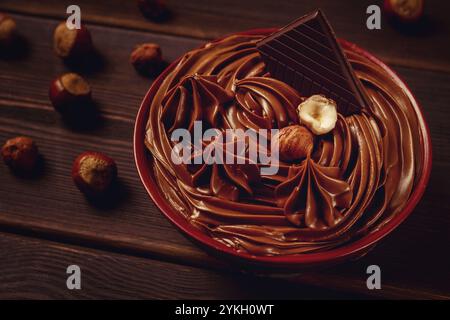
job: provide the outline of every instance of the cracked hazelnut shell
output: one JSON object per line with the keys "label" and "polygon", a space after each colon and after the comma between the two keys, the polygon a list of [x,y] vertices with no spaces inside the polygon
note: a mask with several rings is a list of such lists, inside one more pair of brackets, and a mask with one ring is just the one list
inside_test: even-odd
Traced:
{"label": "cracked hazelnut shell", "polygon": [[21,172],[29,173],[35,168],[39,156],[37,146],[31,138],[23,136],[19,136],[14,138],[13,138],[6,141],[1,150],[1,154],[6,165],[7,165],[12,169]]}
{"label": "cracked hazelnut shell", "polygon": [[99,152],[88,151],[80,154],[74,161],[72,169],[72,177],[75,184],[79,190],[88,196],[95,197],[105,194],[110,188],[117,176],[117,167],[115,161],[111,158],[104,154]]}
{"label": "cracked hazelnut shell", "polygon": [[56,28],[54,32],[54,50],[57,55],[58,56],[63,59],[78,59],[86,55],[91,53],[93,50],[92,39],[89,30],[85,26],[81,25],[80,29],[72,29],[72,30],[67,27],[66,22],[61,22]]}
{"label": "cracked hazelnut shell", "polygon": [[91,88],[85,79],[76,73],[66,73],[54,79],[50,86],[49,93],[49,97],[52,104],[57,111],[64,113],[72,111],[78,107],[84,107],[91,102],[92,97],[91,92]]}

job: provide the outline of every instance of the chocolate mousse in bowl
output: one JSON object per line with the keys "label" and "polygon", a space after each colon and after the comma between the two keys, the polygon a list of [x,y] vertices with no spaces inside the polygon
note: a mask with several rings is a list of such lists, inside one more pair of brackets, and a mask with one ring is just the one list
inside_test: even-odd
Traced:
{"label": "chocolate mousse in bowl", "polygon": [[[279,30],[264,30],[231,35],[189,52],[168,68],[155,83],[146,98],[137,117],[146,123],[142,130],[136,129],[135,143],[145,143],[152,161],[144,161],[141,155],[136,155],[139,172],[152,197],[167,216],[185,231],[210,248],[229,255],[267,264],[285,264],[320,263],[359,255],[403,221],[420,199],[428,179],[431,162],[431,146],[425,122],[414,98],[400,79],[387,67],[368,53],[345,41],[337,41],[324,15],[318,10]],[[266,130],[269,143],[261,144],[258,139],[244,139],[244,152],[231,155],[229,159],[249,161],[215,163],[195,162],[195,137],[192,141],[191,163],[174,162],[173,151],[179,140],[172,138],[178,128],[193,134],[199,123],[203,133],[212,127],[222,133],[228,130]],[[272,165],[247,159],[252,143],[270,155],[276,151],[279,161],[274,172],[266,169]],[[216,143],[236,143],[236,140],[216,142],[212,140],[200,142],[203,147]]]}

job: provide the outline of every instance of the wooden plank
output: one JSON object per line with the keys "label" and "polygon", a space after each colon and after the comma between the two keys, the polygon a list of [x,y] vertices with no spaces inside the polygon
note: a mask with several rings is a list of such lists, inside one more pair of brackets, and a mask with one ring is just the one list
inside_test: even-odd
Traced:
{"label": "wooden plank", "polygon": [[[362,297],[346,293],[341,293],[331,290],[322,290],[312,286],[307,286],[280,279],[261,278],[256,276],[231,273],[218,272],[157,261],[94,250],[8,234],[0,233],[0,299],[250,299],[289,299],[322,298],[349,298]],[[81,290],[68,290],[66,286],[67,275],[66,271],[68,266],[75,264],[81,268]]]}
{"label": "wooden plank", "polygon": [[[133,44],[148,39],[162,43],[167,55],[174,58],[198,43],[192,40],[102,27],[92,27],[93,34],[104,35],[96,38],[97,46],[107,62],[101,72],[87,74],[104,119],[100,126],[89,131],[74,131],[64,126],[59,117],[49,105],[47,98],[48,83],[54,75],[67,69],[52,55],[50,44],[39,40],[48,35],[55,22],[37,18],[21,18],[20,23],[28,26],[22,30],[30,40],[31,53],[25,59],[0,61],[0,141],[19,134],[28,134],[36,140],[45,158],[45,165],[42,175],[33,180],[20,179],[12,175],[5,166],[0,165],[0,229],[99,248],[208,268],[228,269],[226,264],[210,257],[179,234],[158,211],[145,193],[134,168],[131,145],[134,116],[149,84],[148,80],[137,76],[127,61],[128,53]],[[448,144],[450,133],[446,108],[450,97],[450,74],[404,68],[396,68],[422,103],[431,130],[435,152],[433,172],[430,185],[423,200],[410,218],[386,241],[363,259],[330,270],[304,274],[290,280],[344,290],[366,294],[365,269],[371,263],[380,265],[385,275],[385,289],[372,294],[391,297],[436,297],[449,296],[448,272],[450,263],[444,253],[450,241],[448,231],[450,223],[448,200],[450,190],[446,187],[450,172],[449,164],[450,150]],[[124,193],[124,197],[109,209],[94,207],[88,203],[72,184],[70,176],[71,162],[77,154],[86,149],[97,149],[105,151],[117,160]]]}
{"label": "wooden plank", "polygon": [[[53,134],[41,136],[40,130],[28,130],[34,123],[17,121],[3,116],[0,126],[4,128],[6,123],[11,123],[17,131],[7,132],[10,136],[21,133],[29,134],[39,142],[43,154],[55,154],[55,159],[46,157],[48,171],[39,179],[30,181],[18,179],[10,174],[4,166],[0,167],[1,190],[0,223],[4,229],[22,232],[32,230],[32,235],[72,242],[157,258],[180,263],[211,268],[226,269],[224,265],[209,257],[178,234],[175,228],[169,224],[153,205],[144,192],[132,168],[124,172],[122,168],[127,168],[132,160],[131,154],[123,158],[122,154],[130,153],[131,146],[110,150],[108,142],[104,148],[117,159],[121,170],[121,177],[128,190],[129,196],[118,206],[106,211],[90,206],[72,185],[69,175],[70,169],[71,155],[87,145],[91,147],[111,139],[99,138],[87,144],[72,142],[81,140],[78,134],[67,133],[63,130],[52,128]],[[427,194],[415,212],[386,243],[356,264],[350,263],[339,269],[318,274],[308,273],[298,281],[326,286],[332,282],[336,288],[347,290],[350,284],[356,292],[365,292],[364,271],[368,265],[374,263],[382,266],[391,276],[383,280],[392,285],[383,295],[398,297],[395,289],[408,286],[410,291],[427,288],[432,292],[440,290],[444,292],[448,289],[448,283],[442,279],[450,266],[447,260],[439,258],[439,250],[449,243],[448,230],[449,220],[442,212],[449,212],[448,203],[435,200],[449,196],[445,187],[450,167],[437,161]],[[29,115],[30,109],[18,109],[26,112],[20,114],[19,118],[47,119],[55,116],[48,114]],[[120,122],[113,122],[111,126],[120,130]],[[70,150],[63,146],[66,141],[71,143]],[[415,293],[415,297],[425,297],[423,293]],[[0,136],[3,141],[5,133],[2,128]],[[421,277],[422,272],[428,273],[427,277]],[[418,261],[417,252],[421,253]]]}
{"label": "wooden plank", "polygon": [[[10,212],[12,221],[3,214],[0,218],[5,226],[14,226],[21,229],[33,229],[58,234],[69,234],[88,241],[93,238],[127,248],[132,242],[134,247],[158,248],[160,252],[170,252],[169,256],[181,258],[186,255],[203,257],[204,253],[184,247],[189,245],[152,204],[141,184],[134,165],[132,146],[133,122],[140,104],[152,80],[138,76],[128,61],[129,54],[135,44],[147,41],[154,41],[162,45],[166,59],[171,60],[190,48],[198,45],[197,41],[187,40],[166,36],[101,27],[92,27],[92,33],[97,36],[96,46],[100,52],[104,52],[102,71],[84,73],[93,88],[93,94],[103,119],[98,125],[90,130],[74,131],[67,127],[48,102],[48,87],[54,76],[70,70],[52,52],[51,43],[41,40],[51,38],[52,29],[58,22],[39,18],[18,18],[18,22],[28,26],[23,29],[23,34],[28,40],[29,54],[24,58],[14,60],[0,60],[0,95],[2,132],[1,141],[18,134],[26,134],[35,138],[45,159],[43,177],[32,181],[17,179],[2,165],[2,200],[0,204],[0,212]],[[72,184],[69,170],[76,155],[86,149],[101,150],[113,156],[118,164],[123,193],[115,205],[107,210],[91,206]],[[63,197],[55,197],[55,190],[66,190]],[[8,193],[22,194],[20,199],[12,199]],[[170,243],[185,244],[175,248]],[[115,234],[114,239],[109,236],[111,231]],[[66,206],[73,202],[75,206]]]}
{"label": "wooden plank", "polygon": [[[374,2],[369,0],[336,1],[330,0],[304,1],[287,1],[281,2],[269,0],[238,1],[216,0],[212,6],[210,1],[202,0],[193,1],[173,0],[166,1],[173,12],[173,19],[164,23],[154,23],[144,20],[136,5],[136,1],[112,0],[107,2],[97,1],[79,0],[83,19],[91,23],[159,32],[206,39],[216,38],[229,33],[254,28],[282,26],[304,14],[319,7],[328,13],[329,18],[338,35],[356,43],[382,57],[385,61],[404,66],[417,67],[450,72],[450,46],[442,45],[450,42],[450,21],[447,17],[447,13],[450,9],[450,3],[445,1],[431,0],[427,2],[425,23],[418,28],[407,28],[403,30],[394,27],[383,18],[381,30],[371,31],[366,28],[366,8]],[[46,0],[31,3],[25,0],[1,0],[0,9],[15,12],[63,19],[66,15],[66,8],[72,1]]]}
{"label": "wooden plank", "polygon": [[91,68],[76,68],[64,64],[53,52],[52,34],[59,21],[36,18],[15,16],[18,23],[22,25],[21,32],[23,38],[27,40],[27,51],[15,59],[0,59],[1,66],[0,73],[0,99],[15,100],[18,96],[30,103],[29,108],[52,108],[48,98],[48,92],[51,81],[58,75],[72,70],[84,74],[94,89],[93,95],[101,111],[109,116],[123,120],[133,121],[142,100],[151,83],[151,79],[139,76],[129,62],[129,56],[136,45],[145,42],[156,42],[162,47],[163,57],[166,61],[173,61],[187,51],[200,45],[202,41],[148,33],[94,26],[90,27],[95,46],[100,56],[97,65]]}

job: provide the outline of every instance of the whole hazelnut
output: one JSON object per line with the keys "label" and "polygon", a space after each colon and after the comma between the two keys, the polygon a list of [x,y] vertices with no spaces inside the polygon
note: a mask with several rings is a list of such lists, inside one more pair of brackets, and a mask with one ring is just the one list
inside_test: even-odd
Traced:
{"label": "whole hazelnut", "polygon": [[29,173],[35,168],[38,158],[38,149],[33,140],[28,137],[20,136],[8,140],[3,146],[1,150],[1,153],[4,161],[10,168],[19,172]]}
{"label": "whole hazelnut", "polygon": [[161,22],[168,19],[170,15],[170,12],[166,6],[165,1],[161,0],[138,0],[138,6],[143,16],[152,21],[157,22]]}
{"label": "whole hazelnut", "polygon": [[79,155],[74,161],[72,169],[72,177],[75,184],[81,192],[91,197],[103,195],[111,186],[117,175],[117,167],[115,161],[111,158],[100,152],[87,151]]}
{"label": "whole hazelnut", "polygon": [[152,43],[146,43],[137,46],[131,54],[130,61],[138,72],[139,73],[146,76],[154,76],[161,70],[162,62],[162,55],[160,46],[156,44]]}
{"label": "whole hazelnut", "polygon": [[50,101],[56,110],[62,113],[66,113],[76,111],[77,108],[84,107],[91,102],[91,90],[89,85],[85,79],[76,73],[66,73],[54,79],[50,85],[49,94]]}
{"label": "whole hazelnut", "polygon": [[281,160],[289,162],[302,159],[307,157],[311,155],[314,145],[314,141],[313,134],[305,127],[298,125],[293,125],[282,128],[273,138],[278,140],[279,155]]}
{"label": "whole hazelnut", "polygon": [[6,46],[10,45],[13,41],[15,37],[16,31],[16,23],[14,19],[7,15],[2,13],[0,13],[0,45],[5,46]]}
{"label": "whole hazelnut", "polygon": [[424,0],[384,0],[384,9],[389,18],[395,22],[405,23],[408,24],[418,22],[422,17],[424,13]]}
{"label": "whole hazelnut", "polygon": [[66,24],[66,22],[61,22],[56,28],[54,32],[54,50],[56,54],[60,57],[64,59],[78,59],[83,57],[89,54],[93,51],[92,39],[89,31],[85,26],[81,25],[80,29],[69,29]]}

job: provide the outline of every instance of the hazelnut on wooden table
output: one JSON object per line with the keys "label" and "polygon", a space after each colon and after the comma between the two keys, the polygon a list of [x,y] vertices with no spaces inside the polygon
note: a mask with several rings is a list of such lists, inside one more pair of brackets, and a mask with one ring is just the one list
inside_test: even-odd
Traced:
{"label": "hazelnut on wooden table", "polygon": [[82,25],[80,29],[72,29],[72,30],[67,27],[66,22],[61,22],[56,28],[54,32],[54,50],[57,55],[61,58],[70,60],[73,59],[79,59],[93,52],[92,39],[90,33],[86,27]]}
{"label": "hazelnut on wooden table", "polygon": [[103,195],[109,190],[117,175],[117,167],[115,161],[111,158],[104,154],[99,152],[88,151],[80,154],[74,161],[72,169],[72,177],[75,184],[81,192],[91,197],[97,197]]}
{"label": "hazelnut on wooden table", "polygon": [[289,162],[303,159],[311,155],[314,145],[314,138],[312,133],[306,128],[302,126],[298,125],[292,125],[282,128],[274,137],[274,139],[278,139],[279,155],[281,160]]}
{"label": "hazelnut on wooden table", "polygon": [[56,110],[62,113],[75,112],[77,108],[83,108],[91,102],[91,88],[85,79],[76,73],[66,73],[54,79],[50,85],[49,94],[50,101]]}
{"label": "hazelnut on wooden table", "polygon": [[13,41],[15,37],[16,31],[16,24],[15,20],[11,17],[3,13],[0,13],[0,46],[6,46],[10,45]]}
{"label": "hazelnut on wooden table", "polygon": [[158,74],[161,70],[162,62],[162,54],[160,46],[156,44],[152,43],[146,43],[137,46],[131,54],[130,61],[135,68],[137,72],[143,75],[148,76],[154,76]]}
{"label": "hazelnut on wooden table", "polygon": [[31,138],[23,136],[20,136],[13,138],[6,141],[1,150],[1,154],[5,163],[12,169],[18,172],[29,173],[35,168],[39,156],[37,146]]}
{"label": "hazelnut on wooden table", "polygon": [[422,17],[424,13],[424,0],[384,0],[384,9],[389,18],[395,22],[406,23],[408,24],[418,22]]}
{"label": "hazelnut on wooden table", "polygon": [[170,12],[166,6],[165,1],[161,0],[138,0],[138,6],[143,16],[152,21],[157,22],[161,22],[168,19],[170,15]]}

